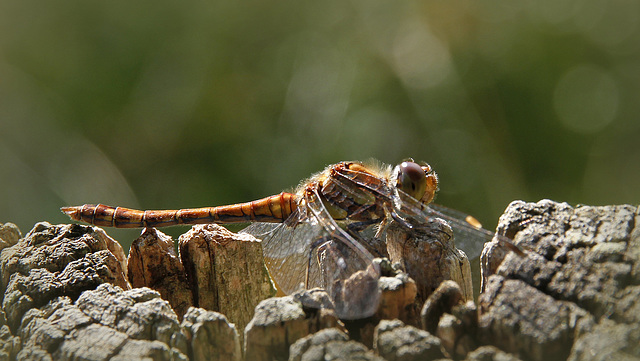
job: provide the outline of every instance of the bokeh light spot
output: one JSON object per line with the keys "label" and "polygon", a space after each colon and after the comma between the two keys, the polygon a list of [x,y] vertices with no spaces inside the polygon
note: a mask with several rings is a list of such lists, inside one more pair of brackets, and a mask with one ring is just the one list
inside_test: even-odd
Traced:
{"label": "bokeh light spot", "polygon": [[553,97],[555,111],[561,123],[567,128],[573,131],[583,133],[594,133],[604,128],[613,121],[618,111],[619,95],[616,83],[606,71],[590,65],[581,65],[571,69],[564,74],[556,86]]}
{"label": "bokeh light spot", "polygon": [[451,72],[451,60],[448,50],[429,31],[424,25],[418,21],[414,21],[403,26],[397,35],[393,50],[394,69],[399,76],[407,86],[418,89],[422,89],[436,86],[443,82]]}

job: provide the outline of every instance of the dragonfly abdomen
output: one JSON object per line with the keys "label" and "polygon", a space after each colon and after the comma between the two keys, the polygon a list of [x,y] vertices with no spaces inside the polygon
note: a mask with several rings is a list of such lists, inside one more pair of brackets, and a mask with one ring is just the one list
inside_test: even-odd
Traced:
{"label": "dragonfly abdomen", "polygon": [[174,210],[140,210],[103,205],[86,204],[82,206],[64,207],[60,209],[72,219],[100,226],[123,228],[163,227],[184,224],[195,224],[216,223],[220,224],[252,222],[283,222],[297,207],[295,195],[284,192],[279,194],[250,202],[224,206]]}

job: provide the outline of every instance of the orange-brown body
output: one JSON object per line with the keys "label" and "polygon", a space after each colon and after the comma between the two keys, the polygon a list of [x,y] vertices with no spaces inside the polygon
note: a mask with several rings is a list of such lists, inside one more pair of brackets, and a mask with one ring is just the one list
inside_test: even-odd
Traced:
{"label": "orange-brown body", "polygon": [[161,227],[184,224],[229,223],[240,223],[256,221],[261,222],[281,222],[288,217],[297,207],[294,194],[283,192],[278,195],[268,197],[250,202],[225,206],[172,210],[148,210],[144,211],[120,207],[113,207],[100,204],[96,205],[88,204],[72,207],[63,207],[62,211],[73,219],[100,226],[123,228]]}
{"label": "orange-brown body", "polygon": [[[223,206],[173,210],[140,210],[102,205],[85,204],[81,206],[65,207],[60,209],[72,219],[100,226],[123,228],[161,227],[184,224],[266,222],[282,222],[300,207],[304,207],[305,194],[310,191],[318,193],[326,209],[334,219],[350,219],[356,221],[370,221],[380,219],[385,216],[382,204],[389,201],[389,187],[400,186],[392,183],[395,179],[399,185],[399,179],[392,177],[390,167],[381,168],[356,162],[342,162],[329,166],[300,185],[295,194],[285,192],[250,202]],[[424,186],[418,200],[425,204],[431,202],[437,189],[437,177],[428,165],[424,164],[419,168],[425,180]]]}

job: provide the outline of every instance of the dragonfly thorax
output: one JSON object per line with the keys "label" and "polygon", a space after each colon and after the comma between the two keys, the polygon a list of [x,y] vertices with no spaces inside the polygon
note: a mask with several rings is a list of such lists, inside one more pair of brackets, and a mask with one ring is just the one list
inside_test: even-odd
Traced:
{"label": "dragonfly thorax", "polygon": [[425,163],[420,164],[409,160],[397,165],[392,171],[390,167],[384,169],[368,166],[358,162],[343,162],[332,165],[313,177],[306,183],[305,192],[317,191],[326,209],[334,220],[348,219],[354,221],[361,221],[374,222],[385,217],[384,204],[391,201],[394,187],[406,193],[425,205],[432,201],[438,188],[438,180],[436,174],[429,165]]}
{"label": "dragonfly thorax", "polygon": [[326,209],[334,220],[348,219],[354,221],[370,221],[379,219],[385,215],[381,203],[384,199],[378,196],[388,193],[388,184],[384,179],[360,163],[352,162],[342,162],[331,166],[314,182],[310,183],[307,187],[311,189],[316,189]]}

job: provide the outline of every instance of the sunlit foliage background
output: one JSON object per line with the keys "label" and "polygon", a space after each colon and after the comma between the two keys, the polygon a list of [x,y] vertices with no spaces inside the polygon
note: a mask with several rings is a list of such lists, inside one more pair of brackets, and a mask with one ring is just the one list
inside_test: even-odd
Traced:
{"label": "sunlit foliage background", "polygon": [[[375,158],[391,164],[410,156],[430,163],[439,173],[442,187],[436,202],[473,214],[491,229],[510,200],[535,201],[546,198],[578,204],[640,203],[640,2],[633,0],[424,1],[340,0],[316,1],[197,0],[175,1],[70,0],[62,1],[0,0],[0,221],[17,223],[25,233],[38,221],[69,222],[58,207],[96,202],[149,209],[206,206],[251,200],[288,189],[326,165],[342,160]],[[138,234],[109,231],[124,242]]]}

